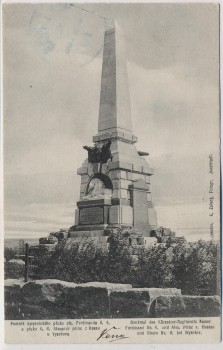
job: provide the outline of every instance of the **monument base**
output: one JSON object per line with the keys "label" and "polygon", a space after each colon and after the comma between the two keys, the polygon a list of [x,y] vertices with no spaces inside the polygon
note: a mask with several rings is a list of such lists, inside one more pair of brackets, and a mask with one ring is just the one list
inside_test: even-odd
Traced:
{"label": "monument base", "polygon": [[100,225],[80,225],[72,226],[74,227],[70,228],[70,231],[76,232],[85,231],[104,231],[108,225],[106,224],[102,224]]}
{"label": "monument base", "polygon": [[85,230],[73,231],[71,227],[68,234],[68,238],[67,242],[76,242],[79,244],[86,242],[86,239],[89,243],[91,242],[97,246],[99,247],[99,246],[106,250],[108,249],[108,244],[107,242],[108,236],[105,235],[105,231],[104,229],[92,230]]}
{"label": "monument base", "polygon": [[73,231],[89,231],[102,230],[107,226],[108,222],[109,209],[111,205],[111,199],[95,199],[93,200],[86,200],[80,201],[77,203],[78,209],[76,209],[76,211],[75,226],[72,227]]}

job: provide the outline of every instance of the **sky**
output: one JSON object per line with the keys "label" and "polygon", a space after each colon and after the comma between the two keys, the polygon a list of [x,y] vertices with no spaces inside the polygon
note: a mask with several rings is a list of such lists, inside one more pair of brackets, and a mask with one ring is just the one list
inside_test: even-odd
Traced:
{"label": "sky", "polygon": [[[87,156],[82,146],[92,144],[92,138],[97,132],[104,32],[115,19],[125,33],[126,54],[134,135],[138,136],[137,149],[149,152],[148,163],[156,170],[152,180],[153,201],[158,215],[159,226],[169,227],[189,240],[210,239],[210,224],[214,221],[215,239],[219,237],[219,23],[218,5],[212,4],[25,4],[3,4],[3,56],[4,168],[4,199],[5,237],[41,237],[61,228],[68,228],[74,224],[74,208],[79,197],[80,177],[75,173]],[[210,180],[214,180],[214,207],[213,218],[209,214]],[[214,174],[209,174],[209,154],[214,158]]]}

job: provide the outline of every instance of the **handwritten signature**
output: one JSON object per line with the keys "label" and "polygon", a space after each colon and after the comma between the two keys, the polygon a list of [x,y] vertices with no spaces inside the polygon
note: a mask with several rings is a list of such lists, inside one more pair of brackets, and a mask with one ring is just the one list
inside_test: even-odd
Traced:
{"label": "handwritten signature", "polygon": [[101,339],[108,339],[109,341],[110,342],[114,342],[112,341],[119,340],[128,338],[130,337],[128,337],[123,334],[112,334],[112,330],[117,330],[121,328],[118,328],[114,326],[115,327],[112,327],[108,329],[104,329],[101,333],[97,339],[97,341]]}

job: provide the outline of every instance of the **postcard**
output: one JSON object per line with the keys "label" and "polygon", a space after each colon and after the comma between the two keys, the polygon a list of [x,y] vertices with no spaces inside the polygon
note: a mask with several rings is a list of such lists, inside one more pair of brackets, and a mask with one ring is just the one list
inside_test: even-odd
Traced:
{"label": "postcard", "polygon": [[221,285],[220,210],[220,147],[219,4],[210,3],[4,3],[2,7],[3,21],[3,126],[4,183],[4,270],[5,343],[10,344],[111,344],[158,344],[219,343],[221,339],[220,306]]}

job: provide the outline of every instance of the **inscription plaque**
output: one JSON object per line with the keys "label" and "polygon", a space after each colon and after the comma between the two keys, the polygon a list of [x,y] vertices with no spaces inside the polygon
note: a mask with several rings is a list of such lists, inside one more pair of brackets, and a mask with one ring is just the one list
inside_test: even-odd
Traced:
{"label": "inscription plaque", "polygon": [[104,216],[103,207],[89,207],[85,208],[81,208],[79,212],[79,223],[80,225],[99,224],[103,224],[104,222]]}

